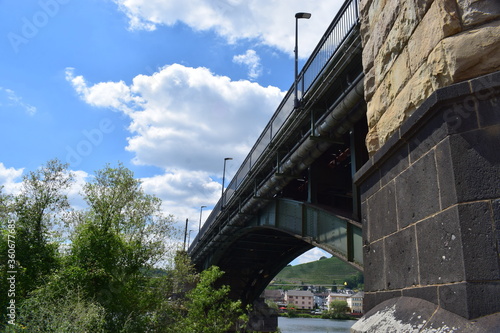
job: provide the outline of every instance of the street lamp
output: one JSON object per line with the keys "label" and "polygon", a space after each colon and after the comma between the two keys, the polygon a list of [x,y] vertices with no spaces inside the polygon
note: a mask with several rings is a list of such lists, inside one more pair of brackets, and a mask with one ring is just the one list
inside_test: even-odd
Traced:
{"label": "street lamp", "polygon": [[190,240],[190,235],[193,230],[189,230],[188,236],[187,247],[189,250]]}
{"label": "street lamp", "polygon": [[186,248],[186,240],[187,236],[188,224],[188,218],[186,218],[185,226],[184,241],[183,246],[183,250],[187,249]]}
{"label": "street lamp", "polygon": [[224,166],[223,170],[222,185],[221,202],[222,200],[221,207],[221,211],[224,207],[224,183],[225,177],[226,161],[231,160],[233,159],[231,158],[228,157],[224,158]]}
{"label": "street lamp", "polygon": [[310,13],[300,12],[295,14],[296,21],[295,30],[295,47],[294,51],[295,55],[295,92],[294,105],[294,109],[296,110],[300,107],[300,103],[298,97],[298,20],[301,19],[308,19],[312,16],[311,15]]}
{"label": "street lamp", "polygon": [[206,206],[201,206],[200,209],[200,213],[199,228],[199,232],[201,231],[201,227],[202,213],[203,208],[206,208]]}

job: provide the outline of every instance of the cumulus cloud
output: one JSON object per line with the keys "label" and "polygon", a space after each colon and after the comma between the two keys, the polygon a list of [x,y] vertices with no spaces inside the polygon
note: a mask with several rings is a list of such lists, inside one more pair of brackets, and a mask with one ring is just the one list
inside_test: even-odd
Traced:
{"label": "cumulus cloud", "polygon": [[107,82],[88,85],[82,76],[74,76],[69,69],[67,78],[84,101],[93,106],[106,107],[121,111],[128,115],[131,120],[129,127],[130,135],[126,149],[135,154],[134,163],[141,165],[152,165],[168,170],[184,170],[197,171],[202,170],[212,175],[220,173],[220,163],[227,154],[237,155],[232,157],[240,161],[244,158],[285,94],[276,87],[263,87],[256,83],[248,81],[231,81],[228,77],[215,75],[205,68],[192,68],[174,64],[163,68],[151,75],[139,75],[134,78],[130,87],[121,82]]}
{"label": "cumulus cloud", "polygon": [[160,25],[172,26],[180,21],[197,31],[212,30],[231,43],[244,39],[254,39],[264,44],[292,54],[294,45],[295,12],[312,12],[312,18],[300,29],[302,57],[307,57],[314,48],[343,2],[339,1],[294,0],[282,1],[252,0],[247,1],[237,0],[194,0],[190,1],[172,0],[168,1],[156,0],[113,0],[129,19],[129,28],[133,30],[153,30]]}
{"label": "cumulus cloud", "polygon": [[255,50],[247,50],[245,54],[237,55],[233,57],[233,62],[240,64],[246,65],[248,68],[248,75],[251,80],[257,79],[262,73],[262,66],[260,62],[260,58],[257,54]]}
{"label": "cumulus cloud", "polygon": [[118,82],[107,82],[99,83],[89,87],[83,76],[74,76],[74,68],[67,67],[65,72],[67,81],[70,81],[75,90],[84,101],[89,104],[96,107],[110,107],[124,112],[128,114],[132,112],[134,108],[141,105],[142,100],[131,92],[129,87],[122,81]]}
{"label": "cumulus cloud", "polygon": [[325,257],[330,258],[332,255],[323,250],[319,248],[313,248],[295,259],[292,263],[293,265],[302,264],[319,260],[321,257]]}
{"label": "cumulus cloud", "polygon": [[7,101],[9,106],[19,107],[25,110],[26,113],[32,116],[33,115],[37,112],[37,108],[23,101],[22,97],[18,96],[13,90],[7,88],[1,87],[0,88],[0,92],[4,92],[5,96],[0,98]]}
{"label": "cumulus cloud", "polygon": [[7,194],[15,194],[19,192],[21,188],[21,178],[23,174],[24,170],[23,168],[19,169],[16,169],[12,167],[8,168],[4,166],[4,164],[0,161],[0,186],[3,186],[3,192]]}
{"label": "cumulus cloud", "polygon": [[[220,195],[221,186],[218,181],[221,177],[223,157],[233,157],[233,161],[227,165],[226,176],[229,180],[246,156],[257,138],[283,98],[284,94],[278,87],[264,87],[246,80],[232,81],[229,77],[216,75],[205,68],[192,68],[174,64],[162,68],[152,75],[139,75],[134,78],[131,85],[120,82],[105,82],[90,84],[81,76],[76,76],[73,69],[67,69],[67,78],[83,101],[95,107],[106,107],[125,114],[131,119],[128,128],[130,134],[126,149],[134,154],[133,162],[138,165],[156,166],[164,170],[164,174],[142,180],[147,193],[157,194],[164,201],[167,211],[177,216],[188,213],[193,214],[202,205],[208,206],[216,203]],[[184,208],[178,207],[181,201]]]}

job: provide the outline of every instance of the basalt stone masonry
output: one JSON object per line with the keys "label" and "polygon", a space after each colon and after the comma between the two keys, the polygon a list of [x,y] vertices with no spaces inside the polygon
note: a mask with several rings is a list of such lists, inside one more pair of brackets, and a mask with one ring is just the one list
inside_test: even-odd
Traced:
{"label": "basalt stone masonry", "polygon": [[416,326],[418,332],[430,327],[424,323],[437,322],[432,316],[450,312],[449,322],[443,321],[442,327],[465,327],[463,322],[456,322],[456,317],[468,321],[487,316],[500,327],[500,164],[500,1],[482,0],[360,0],[360,13],[368,128],[366,143],[371,159],[355,174],[354,181],[360,189],[363,225],[365,289],[365,320],[358,322],[353,329],[357,332],[375,331],[388,316],[400,316],[394,322],[409,323],[416,307],[407,306],[418,299],[426,302],[429,313],[417,313],[427,320]]}
{"label": "basalt stone masonry", "polygon": [[388,299],[404,297],[418,298],[435,304],[442,309],[470,320],[500,311],[500,72],[491,74],[438,89],[415,111],[355,175],[355,181],[361,188],[363,222],[365,289],[365,312]]}

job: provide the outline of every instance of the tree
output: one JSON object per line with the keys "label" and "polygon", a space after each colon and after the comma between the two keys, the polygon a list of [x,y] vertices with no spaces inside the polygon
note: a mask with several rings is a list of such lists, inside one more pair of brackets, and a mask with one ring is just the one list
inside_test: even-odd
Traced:
{"label": "tree", "polygon": [[335,314],[344,314],[347,312],[349,312],[349,308],[347,303],[348,302],[339,300],[335,300],[330,303],[330,307],[331,311]]}
{"label": "tree", "polygon": [[195,332],[200,333],[221,333],[226,332],[239,322],[245,323],[248,319],[242,308],[241,301],[233,301],[228,298],[229,287],[225,285],[218,288],[215,287],[215,282],[224,274],[217,266],[213,266],[200,274],[200,279],[196,287],[187,294],[187,301],[186,305],[187,313],[186,317],[180,323],[174,332],[187,333]]}
{"label": "tree", "polygon": [[[2,291],[0,302],[4,313],[7,293],[3,292],[7,271],[16,271],[16,282],[15,295],[18,300],[27,297],[28,293],[43,285],[45,279],[53,272],[59,268],[60,261],[58,240],[56,230],[63,214],[69,207],[67,197],[64,192],[72,185],[73,175],[67,169],[68,165],[56,160],[50,160],[47,164],[23,177],[22,187],[20,193],[14,197],[9,197],[3,194],[0,195],[0,216],[2,233],[0,240],[0,275]],[[15,244],[15,264],[10,264],[7,257],[8,253],[8,248]]]}
{"label": "tree", "polygon": [[62,274],[65,281],[72,281],[80,286],[87,296],[93,299],[106,309],[108,330],[113,331],[132,332],[141,331],[154,305],[145,298],[148,293],[150,278],[146,273],[162,260],[165,260],[169,249],[166,244],[173,244],[167,240],[172,234],[173,217],[163,215],[161,208],[161,200],[143,192],[140,180],[135,179],[132,172],[120,164],[116,169],[109,166],[96,172],[95,178],[84,186],[83,193],[89,208],[79,214],[72,240],[67,266]]}

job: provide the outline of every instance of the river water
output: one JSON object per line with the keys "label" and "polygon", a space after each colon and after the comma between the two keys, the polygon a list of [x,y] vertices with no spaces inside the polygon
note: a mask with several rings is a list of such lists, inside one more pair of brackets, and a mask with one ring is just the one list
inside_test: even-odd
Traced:
{"label": "river water", "polygon": [[336,320],[330,319],[308,318],[296,318],[278,317],[278,326],[282,333],[294,333],[298,332],[305,333],[346,333],[350,332],[350,328],[357,321],[353,320]]}

